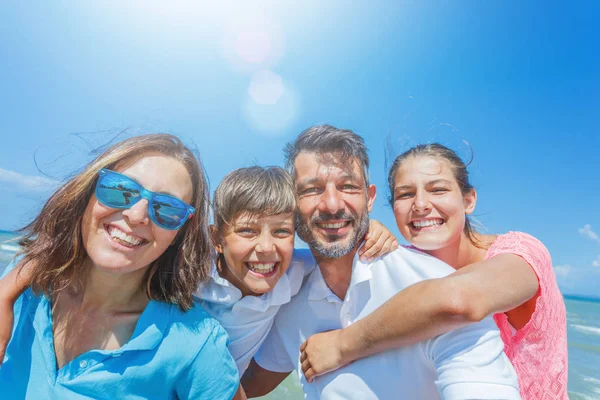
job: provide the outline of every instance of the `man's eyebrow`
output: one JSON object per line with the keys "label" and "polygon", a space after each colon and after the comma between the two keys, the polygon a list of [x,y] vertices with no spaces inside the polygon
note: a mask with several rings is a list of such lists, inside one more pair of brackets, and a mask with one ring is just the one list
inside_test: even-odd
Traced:
{"label": "man's eyebrow", "polygon": [[411,189],[413,187],[410,185],[401,185],[403,186],[398,186],[394,188],[394,191],[405,190]]}
{"label": "man's eyebrow", "polygon": [[313,177],[315,178],[309,178],[298,182],[296,186],[307,186],[318,182],[321,180],[317,177]]}

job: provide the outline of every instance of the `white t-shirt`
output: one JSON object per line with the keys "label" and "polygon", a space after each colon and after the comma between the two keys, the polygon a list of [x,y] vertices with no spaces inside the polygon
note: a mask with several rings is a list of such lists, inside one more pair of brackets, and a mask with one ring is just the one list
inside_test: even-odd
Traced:
{"label": "white t-shirt", "polygon": [[254,358],[258,364],[268,370],[278,372],[297,370],[307,399],[520,399],[517,376],[503,349],[503,345],[496,326],[491,318],[414,345],[392,350],[356,361],[338,370],[316,378],[309,385],[301,372],[299,358],[301,345],[311,334],[345,327],[369,314],[399,291],[421,280],[442,277],[455,271],[441,261],[417,251],[401,248],[366,265],[355,258],[351,283],[343,302],[327,286],[318,267],[313,271],[298,294],[292,301],[281,308],[268,337]]}
{"label": "white t-shirt", "polygon": [[305,277],[315,269],[316,262],[309,249],[296,249],[289,267],[271,291],[260,296],[247,296],[242,298],[241,291],[224,278],[220,277],[214,266],[209,280],[201,284],[196,293],[202,305],[211,316],[218,320],[228,333],[230,341],[228,348],[235,361],[241,376],[258,349],[267,336],[279,307],[289,302],[293,296],[297,294]]}

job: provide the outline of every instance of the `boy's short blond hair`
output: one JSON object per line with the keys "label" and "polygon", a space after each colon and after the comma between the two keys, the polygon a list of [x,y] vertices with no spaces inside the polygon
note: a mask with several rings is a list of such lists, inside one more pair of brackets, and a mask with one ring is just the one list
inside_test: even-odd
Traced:
{"label": "boy's short blond hair", "polygon": [[224,224],[231,225],[237,217],[246,213],[250,216],[269,216],[294,212],[296,204],[293,181],[289,173],[280,167],[266,167],[254,166],[234,170],[225,176],[215,191],[213,202],[214,223],[220,231]]}

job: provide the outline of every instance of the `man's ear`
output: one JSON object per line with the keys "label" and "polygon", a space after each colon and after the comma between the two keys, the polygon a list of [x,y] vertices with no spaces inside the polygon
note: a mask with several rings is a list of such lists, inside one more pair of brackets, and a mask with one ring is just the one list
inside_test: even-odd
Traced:
{"label": "man's ear", "polygon": [[211,240],[213,246],[217,252],[218,253],[223,253],[223,247],[220,240],[219,229],[214,224],[210,224],[212,225],[209,225],[209,232]]}
{"label": "man's ear", "polygon": [[465,213],[466,214],[470,214],[474,212],[476,206],[477,198],[477,194],[475,189],[473,187],[468,193],[464,195]]}
{"label": "man's ear", "polygon": [[368,212],[371,212],[373,204],[375,200],[376,196],[376,186],[372,184],[370,184],[367,189],[367,202]]}

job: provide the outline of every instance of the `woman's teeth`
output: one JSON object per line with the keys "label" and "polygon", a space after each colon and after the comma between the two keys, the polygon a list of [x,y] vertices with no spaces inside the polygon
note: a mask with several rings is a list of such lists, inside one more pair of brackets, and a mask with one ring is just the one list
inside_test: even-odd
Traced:
{"label": "woman's teeth", "polygon": [[106,229],[111,238],[121,245],[128,247],[133,247],[138,246],[145,243],[146,241],[145,239],[139,238],[128,234],[113,226],[107,226]]}
{"label": "woman's teeth", "polygon": [[436,219],[432,220],[426,220],[414,221],[410,224],[412,224],[414,228],[420,228],[432,226],[437,226],[442,225],[444,221],[441,219]]}
{"label": "woman's teeth", "polygon": [[261,274],[267,274],[273,272],[276,268],[277,262],[272,262],[274,263],[246,263],[246,266],[253,272],[255,272]]}

